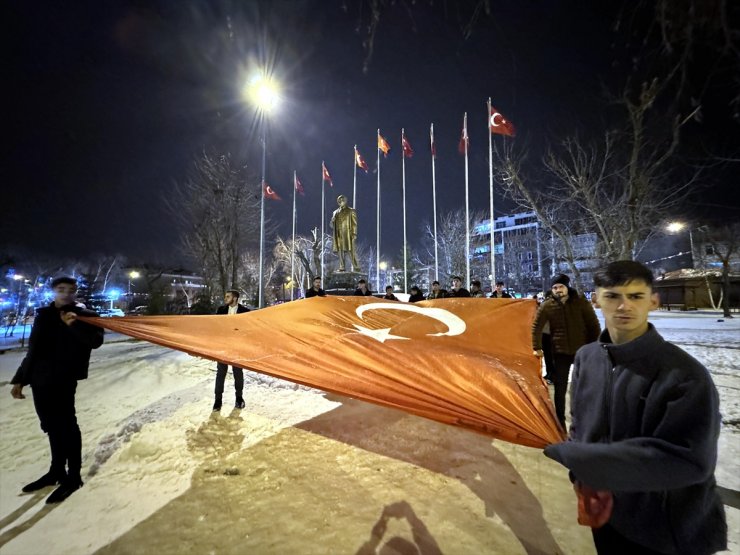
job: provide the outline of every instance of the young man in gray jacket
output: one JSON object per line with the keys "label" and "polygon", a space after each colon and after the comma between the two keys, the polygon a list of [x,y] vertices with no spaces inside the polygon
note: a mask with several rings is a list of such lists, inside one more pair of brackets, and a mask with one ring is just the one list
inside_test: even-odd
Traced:
{"label": "young man in gray jacket", "polygon": [[652,273],[644,265],[631,261],[616,261],[595,274],[596,306],[601,309],[607,327],[598,340],[583,347],[576,354],[571,390],[571,423],[569,441],[548,446],[544,454],[568,468],[578,496],[579,522],[592,527],[595,544],[598,554],[676,554],[707,555],[727,548],[727,530],[723,504],[718,494],[714,475],[720,422],[718,394],[707,369],[683,350],[665,341],[648,321],[648,313],[660,303],[652,288]]}

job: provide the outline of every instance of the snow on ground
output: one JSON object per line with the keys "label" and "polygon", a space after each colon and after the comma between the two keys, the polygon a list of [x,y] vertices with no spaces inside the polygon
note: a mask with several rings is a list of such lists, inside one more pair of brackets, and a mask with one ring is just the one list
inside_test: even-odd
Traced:
{"label": "snow on ground", "polygon": [[[83,434],[83,488],[59,506],[48,506],[43,502],[51,490],[20,496],[20,487],[44,473],[48,466],[48,443],[39,428],[31,399],[13,401],[8,383],[23,355],[19,350],[0,355],[0,554],[254,553],[259,554],[488,553],[507,554],[594,554],[589,531],[575,523],[575,499],[565,470],[535,449],[520,447],[402,413],[252,373],[246,374],[246,409],[211,413],[215,363],[112,334],[93,355],[89,379],[79,383],[77,398],[78,418]],[[720,392],[723,420],[717,478],[738,507],[740,444],[740,318],[723,321],[719,313],[656,313],[652,319],[659,331],[707,365]],[[727,506],[732,553],[740,554],[740,510]],[[233,393],[233,382],[227,381],[226,402]]]}

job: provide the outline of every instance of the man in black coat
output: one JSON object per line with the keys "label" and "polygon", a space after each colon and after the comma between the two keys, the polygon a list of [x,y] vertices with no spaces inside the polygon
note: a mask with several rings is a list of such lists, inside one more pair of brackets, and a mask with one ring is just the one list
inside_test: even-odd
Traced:
{"label": "man in black coat", "polygon": [[503,281],[496,281],[495,288],[489,297],[494,298],[512,298],[510,294],[505,290],[504,285],[505,285]]}
{"label": "man in black coat", "polygon": [[457,276],[452,276],[452,288],[448,293],[448,297],[469,297],[471,296],[470,292],[466,288],[462,287],[462,281],[461,277]]}
{"label": "man in black coat", "polygon": [[61,502],[83,485],[81,478],[81,433],[77,422],[75,408],[75,395],[78,380],[87,378],[91,350],[100,346],[103,341],[103,329],[77,320],[77,316],[98,316],[93,312],[74,304],[77,287],[76,280],[70,277],[58,277],[51,282],[55,300],[48,306],[40,308],[37,312],[29,340],[29,350],[12,380],[12,396],[17,399],[25,399],[22,390],[25,385],[31,385],[34,405],[43,431],[48,435],[51,452],[51,465],[47,474],[23,487],[21,491],[28,493],[59,484],[58,488],[47,498],[47,503]]}
{"label": "man in black coat", "polygon": [[354,292],[354,296],[372,296],[372,292],[368,289],[367,284],[365,279],[359,279],[358,286]]}
{"label": "man in black coat", "polygon": [[[238,302],[240,294],[238,290],[228,290],[224,296],[224,304],[217,309],[217,314],[239,314],[250,310]],[[222,395],[224,390],[225,380],[228,369],[228,365],[218,361],[215,389],[215,401],[213,407],[213,411],[220,411],[222,407]],[[245,403],[242,395],[244,382],[242,369],[232,366],[232,370],[234,378],[236,400],[235,401],[235,408],[241,409],[245,407]]]}
{"label": "man in black coat", "polygon": [[316,276],[313,280],[313,286],[306,291],[305,298],[309,298],[317,296],[322,297],[326,296],[326,292],[321,287],[321,276]]}

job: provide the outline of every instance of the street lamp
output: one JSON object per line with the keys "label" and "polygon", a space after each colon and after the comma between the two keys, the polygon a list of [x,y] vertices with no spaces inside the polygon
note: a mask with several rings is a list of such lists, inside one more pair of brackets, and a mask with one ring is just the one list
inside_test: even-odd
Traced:
{"label": "street lamp", "polygon": [[[387,266],[388,268],[387,262],[383,261],[381,261],[378,266],[379,270],[382,270],[383,274],[383,286],[387,284]],[[382,291],[382,287],[380,283],[379,283],[375,285],[377,286],[377,291]]]}
{"label": "street lamp", "polygon": [[129,278],[128,283],[128,289],[129,303],[131,302],[132,288],[132,280],[136,279],[140,277],[140,273],[138,271],[132,270],[128,275]]}
{"label": "street lamp", "polygon": [[261,138],[262,146],[262,169],[260,215],[260,244],[259,255],[258,308],[263,308],[263,267],[264,233],[265,188],[266,178],[266,142],[267,116],[276,109],[280,99],[278,83],[265,72],[261,72],[251,77],[247,85],[246,92],[250,100],[255,106],[261,118],[262,134]]}
{"label": "street lamp", "polygon": [[675,221],[673,222],[669,222],[666,226],[666,230],[671,233],[677,233],[685,229],[688,231],[690,246],[691,267],[692,269],[695,267],[694,256],[694,248],[693,235],[691,226],[683,222]]}

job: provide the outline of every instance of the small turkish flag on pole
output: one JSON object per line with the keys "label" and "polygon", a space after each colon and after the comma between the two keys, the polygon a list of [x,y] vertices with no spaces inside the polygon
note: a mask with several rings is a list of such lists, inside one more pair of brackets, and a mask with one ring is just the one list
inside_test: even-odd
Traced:
{"label": "small turkish flag on pole", "polygon": [[296,191],[303,196],[304,196],[304,189],[301,182],[300,181],[295,174],[294,179],[294,186]]}
{"label": "small turkish flag on pole", "polygon": [[513,124],[509,121],[497,110],[491,105],[489,115],[489,129],[491,133],[515,137],[515,129]]}
{"label": "small turkish flag on pole", "polygon": [[355,151],[356,165],[367,173],[369,171],[369,167],[357,148],[355,146]]}
{"label": "small turkish flag on pole", "polygon": [[409,158],[413,156],[413,150],[408,140],[405,135],[406,134],[402,132],[402,146],[403,154],[404,156]]}
{"label": "small turkish flag on pole", "polygon": [[333,184],[332,179],[325,164],[322,161],[322,173],[323,179],[324,181],[328,181],[331,187],[332,186],[333,188]]}
{"label": "small turkish flag on pole", "polygon": [[265,198],[273,200],[282,200],[280,196],[265,182],[263,182],[263,193]]}

